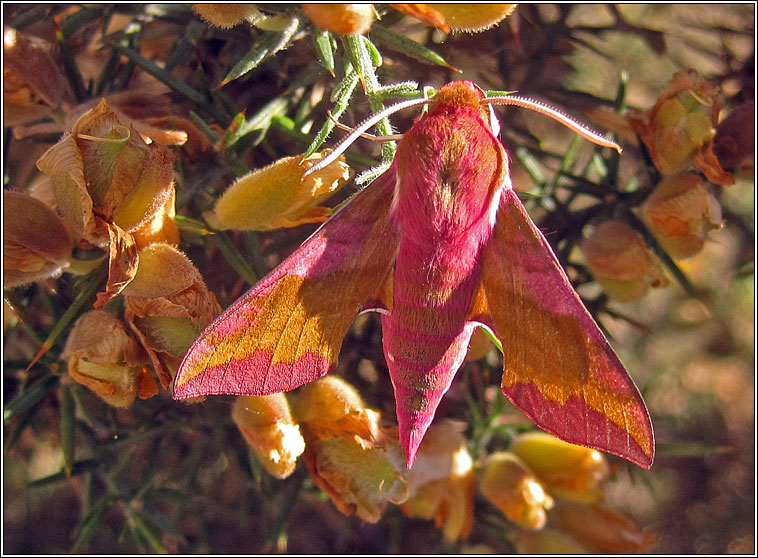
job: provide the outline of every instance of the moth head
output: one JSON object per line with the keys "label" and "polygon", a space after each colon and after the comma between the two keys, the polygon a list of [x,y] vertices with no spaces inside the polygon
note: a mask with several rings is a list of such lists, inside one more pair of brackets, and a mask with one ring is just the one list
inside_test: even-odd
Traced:
{"label": "moth head", "polygon": [[330,156],[305,172],[304,177],[329,165],[350,147],[355,140],[381,120],[408,108],[432,105],[432,112],[436,108],[445,105],[458,107],[471,106],[480,110],[484,121],[488,123],[494,135],[498,136],[500,128],[493,109],[493,105],[512,105],[538,112],[559,122],[584,138],[598,145],[612,148],[621,153],[621,147],[601,134],[590,129],[564,113],[542,102],[515,95],[487,97],[484,91],[471,81],[456,81],[443,86],[433,98],[411,99],[397,103],[369,117],[336,145]]}
{"label": "moth head", "polygon": [[435,96],[432,110],[437,106],[442,105],[446,105],[458,107],[469,106],[480,111],[483,121],[487,123],[495,136],[499,136],[500,126],[492,104],[482,102],[486,97],[485,91],[471,81],[456,81],[443,86]]}

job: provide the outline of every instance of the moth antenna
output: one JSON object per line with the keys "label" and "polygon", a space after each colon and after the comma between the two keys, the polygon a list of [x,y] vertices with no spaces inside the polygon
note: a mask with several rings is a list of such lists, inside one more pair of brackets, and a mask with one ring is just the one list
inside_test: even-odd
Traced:
{"label": "moth antenna", "polygon": [[540,101],[518,96],[509,95],[485,98],[480,102],[489,104],[510,105],[530,109],[547,116],[557,121],[589,141],[598,145],[615,149],[618,153],[622,153],[622,148],[616,143],[608,139],[601,134],[589,128],[572,117],[549,105]]}
{"label": "moth antenna", "polygon": [[434,99],[425,99],[421,98],[402,101],[390,106],[379,112],[367,118],[360,124],[347,136],[337,143],[332,152],[325,158],[309,169],[303,174],[303,178],[326,167],[332,163],[349,148],[356,139],[382,119],[404,109],[432,103]]}
{"label": "moth antenna", "polygon": [[[378,142],[393,141],[397,141],[402,138],[402,134],[398,134],[378,136],[372,134],[364,133],[359,136],[372,141]],[[351,132],[354,130],[352,127],[343,124],[336,119],[331,112],[332,111],[327,111],[327,115],[337,127],[343,130]]]}

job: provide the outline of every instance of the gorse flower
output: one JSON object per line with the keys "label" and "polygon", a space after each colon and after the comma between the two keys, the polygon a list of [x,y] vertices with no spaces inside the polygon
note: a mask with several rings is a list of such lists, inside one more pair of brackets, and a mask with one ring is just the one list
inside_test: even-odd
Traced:
{"label": "gorse flower", "polygon": [[73,238],[68,229],[56,213],[42,202],[24,193],[4,190],[3,195],[3,283],[6,288],[19,286],[59,275],[69,262],[74,244]]}
{"label": "gorse flower", "polygon": [[540,480],[552,495],[579,502],[599,502],[603,496],[603,484],[610,478],[611,470],[603,454],[596,450],[567,443],[549,434],[541,432],[530,432],[518,436],[509,447],[509,451],[519,457]]}
{"label": "gorse flower", "polygon": [[439,12],[442,16],[446,25],[454,32],[461,31],[473,33],[483,31],[494,26],[511,14],[516,8],[517,4],[440,4],[432,3],[424,5]]}
{"label": "gorse flower", "polygon": [[588,238],[584,239],[580,246],[588,268],[597,282],[601,285],[608,296],[621,302],[629,302],[643,297],[651,286],[657,287],[667,285],[667,281],[663,275],[654,256],[648,249],[642,236],[625,222],[617,220],[608,220],[597,225]]}
{"label": "gorse flower", "polygon": [[417,459],[412,469],[403,474],[408,486],[410,498],[399,505],[407,516],[433,519],[447,541],[454,541],[468,536],[471,530],[473,518],[475,481],[473,461],[466,447],[466,440],[454,425],[448,421],[432,426],[420,447]]}
{"label": "gorse flower", "polygon": [[210,225],[218,229],[253,230],[266,230],[324,221],[331,215],[331,209],[317,205],[342,188],[351,177],[351,172],[343,157],[323,169],[303,178],[303,174],[328,154],[329,150],[306,157],[296,156],[283,158],[262,169],[254,171],[238,180],[226,190],[207,219]]}
{"label": "gorse flower", "polygon": [[722,227],[721,207],[713,195],[709,192],[707,184],[698,174],[691,172],[683,172],[665,176],[640,208],[640,216],[661,245],[672,257],[680,259],[690,258],[701,251],[708,231]]}
{"label": "gorse flower", "polygon": [[175,157],[169,150],[157,143],[146,144],[138,133],[122,124],[103,100],[99,105],[78,119],[70,133],[66,133],[61,140],[47,151],[37,162],[39,170],[50,176],[53,182],[57,208],[76,232],[95,244],[107,244],[108,240],[104,225],[109,222],[130,233],[149,221],[152,216],[164,206],[173,188],[173,164]]}
{"label": "gorse flower", "polygon": [[298,457],[304,452],[305,444],[298,425],[293,420],[286,396],[282,392],[266,396],[241,396],[236,398],[232,412],[232,418],[259,461],[267,472],[279,479],[287,478],[294,472]]}
{"label": "gorse flower", "polygon": [[144,365],[148,362],[139,346],[127,333],[123,323],[116,317],[104,310],[93,310],[81,316],[74,325],[69,335],[62,357],[67,359],[69,376],[75,381],[89,388],[109,404],[116,407],[126,407],[131,406],[138,394],[142,397],[149,397],[155,394],[154,385]]}
{"label": "gorse flower", "polygon": [[155,242],[138,252],[138,264],[134,276],[123,289],[125,305],[125,319],[149,356],[161,384],[165,389],[169,388],[181,359],[200,331],[220,313],[221,309],[214,294],[209,291],[199,271],[184,254],[169,244]]}
{"label": "gorse flower", "polygon": [[301,425],[306,444],[304,456],[312,481],[328,495],[339,510],[346,515],[356,515],[366,521],[375,522],[380,519],[390,500],[407,498],[407,485],[397,471],[397,463],[402,462],[400,449],[395,437],[389,436],[380,423],[380,413],[366,407],[354,388],[339,378],[331,376],[317,380],[299,390],[293,405],[293,414]]}
{"label": "gorse flower", "polygon": [[[109,248],[109,276],[104,293],[100,293],[96,306],[101,307],[120,293],[136,273],[138,245],[133,233],[143,233],[142,239],[157,234],[155,230],[156,218],[165,227],[170,227],[169,220],[157,216],[172,214],[174,192],[173,173],[174,154],[167,148],[156,142],[147,144],[133,127],[125,127],[103,99],[99,104],[78,119],[71,132],[66,134],[37,161],[38,169],[50,177],[52,195],[56,210],[78,237],[96,246]],[[169,233],[170,240],[176,240],[176,233]]]}
{"label": "gorse flower", "polygon": [[3,120],[5,126],[13,126],[34,121],[53,114],[61,105],[65,92],[64,80],[59,67],[52,54],[54,50],[53,45],[37,37],[32,37],[13,29],[5,27],[4,32],[3,89]]}
{"label": "gorse flower", "polygon": [[547,520],[547,512],[555,503],[543,484],[520,458],[509,452],[498,452],[490,455],[477,476],[478,491],[509,519],[521,527],[533,530],[543,529]]}
{"label": "gorse flower", "polygon": [[655,535],[640,530],[633,521],[619,512],[599,503],[591,504],[585,504],[562,501],[557,503],[553,514],[556,527],[570,536],[583,546],[594,552],[619,554],[640,553],[646,552],[657,539]]}
{"label": "gorse flower", "polygon": [[693,161],[697,152],[702,151],[715,135],[715,126],[721,105],[718,89],[709,85],[697,72],[691,71],[676,72],[653,108],[645,113],[633,114],[628,118],[646,146],[658,170],[663,174],[672,174],[686,169]]}
{"label": "gorse flower", "polygon": [[245,21],[254,22],[263,17],[258,7],[254,4],[236,3],[238,4],[192,4],[192,9],[206,21],[211,24],[223,28],[230,28]]}
{"label": "gorse flower", "polygon": [[374,8],[372,4],[302,4],[301,7],[306,16],[317,26],[330,32],[344,35],[357,34],[364,34],[369,30],[374,19]]}

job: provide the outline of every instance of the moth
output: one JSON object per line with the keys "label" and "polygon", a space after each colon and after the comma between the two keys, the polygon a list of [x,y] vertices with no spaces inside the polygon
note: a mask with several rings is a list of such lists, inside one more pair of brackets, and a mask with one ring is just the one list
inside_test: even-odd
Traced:
{"label": "moth", "polygon": [[261,395],[292,390],[329,373],[336,364],[343,339],[357,314],[373,310],[381,314],[383,349],[394,390],[400,442],[410,468],[439,403],[464,360],[473,331],[484,326],[502,343],[504,367],[501,387],[504,394],[539,427],[569,442],[602,450],[649,469],[655,456],[652,424],[638,389],[578,296],[541,231],[533,223],[512,187],[507,153],[498,138],[499,128],[492,104],[510,104],[535,109],[555,117],[598,144],[619,147],[540,103],[513,96],[487,98],[471,81],[447,83],[433,98],[403,101],[378,114],[358,128],[320,165],[325,165],[342,153],[353,139],[388,114],[411,106],[428,105],[428,109],[400,139],[392,166],[340,208],[290,256],[224,312],[197,339],[184,358],[175,380],[174,399],[220,394]]}

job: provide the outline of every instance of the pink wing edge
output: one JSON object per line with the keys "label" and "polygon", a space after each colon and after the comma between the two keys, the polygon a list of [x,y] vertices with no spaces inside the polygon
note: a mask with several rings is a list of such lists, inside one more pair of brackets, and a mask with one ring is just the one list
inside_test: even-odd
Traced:
{"label": "pink wing edge", "polygon": [[[502,227],[503,212],[508,208],[514,209],[522,216],[525,225],[535,234],[541,245],[538,257],[553,264],[557,272],[552,279],[570,302],[571,312],[605,351],[607,357],[615,366],[616,376],[633,395],[636,401],[637,419],[645,425],[650,447],[649,453],[632,440],[628,432],[609,420],[605,415],[591,408],[579,397],[573,394],[564,405],[547,400],[533,382],[520,382],[509,390],[503,389],[504,395],[539,428],[567,442],[600,450],[625,459],[646,469],[652,467],[655,452],[654,433],[649,413],[639,390],[571,284],[547,240],[539,229],[535,226],[515,191],[509,186],[502,191],[495,228]],[[498,333],[491,315],[470,317],[470,321],[488,330],[496,339],[503,340]],[[586,432],[584,441],[565,432],[582,431]],[[563,425],[563,432],[556,426],[550,426],[554,423]],[[482,249],[498,250],[494,245]],[[560,422],[554,417],[564,417]],[[493,233],[490,244],[496,235]]]}
{"label": "pink wing edge", "polygon": [[[173,398],[177,400],[212,395],[264,395],[292,390],[317,379],[332,371],[335,365],[316,351],[309,351],[293,364],[279,363],[272,365],[272,356],[260,351],[241,359],[212,367],[207,365],[218,348],[213,340],[249,330],[261,308],[251,307],[251,301],[261,296],[273,293],[282,280],[295,275],[306,280],[313,277],[310,273],[318,264],[325,268],[338,264],[345,251],[358,252],[364,249],[366,242],[364,235],[343,223],[345,215],[362,214],[384,218],[392,198],[391,191],[380,192],[394,187],[395,178],[392,167],[370,185],[359,191],[341,205],[334,214],[300,245],[296,250],[217,317],[197,338],[185,355],[175,377]],[[375,293],[367,298],[351,317],[351,321],[359,314],[371,311],[386,312],[381,293]],[[329,250],[329,238],[349,241],[336,248],[343,248],[341,255]],[[264,382],[255,381],[256,375],[252,371],[262,372]],[[368,220],[365,225],[370,229],[374,225]]]}

